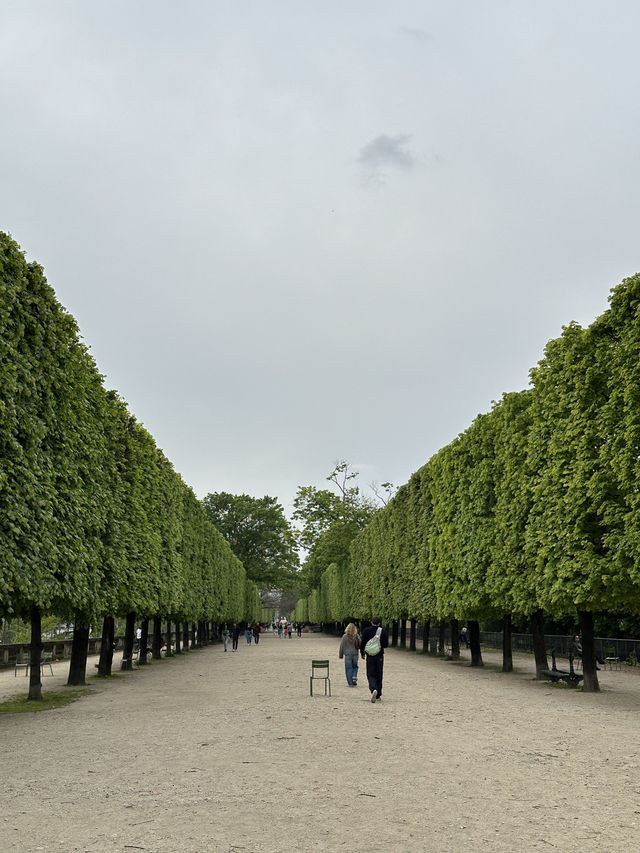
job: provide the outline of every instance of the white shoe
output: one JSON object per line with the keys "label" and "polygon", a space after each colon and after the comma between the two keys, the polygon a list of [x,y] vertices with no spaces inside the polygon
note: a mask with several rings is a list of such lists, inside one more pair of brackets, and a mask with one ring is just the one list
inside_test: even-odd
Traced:
{"label": "white shoe", "polygon": [[373,690],[371,696],[371,702],[374,703],[376,702],[377,696],[377,690]]}

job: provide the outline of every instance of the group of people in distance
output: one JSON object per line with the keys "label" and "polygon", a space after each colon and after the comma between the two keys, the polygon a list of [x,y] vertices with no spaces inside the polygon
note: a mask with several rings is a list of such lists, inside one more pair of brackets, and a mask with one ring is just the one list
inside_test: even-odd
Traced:
{"label": "group of people in distance", "polygon": [[348,623],[342,638],[339,649],[339,658],[345,660],[345,676],[349,687],[357,687],[358,667],[360,658],[366,661],[366,673],[372,704],[382,699],[384,656],[384,649],[388,647],[388,635],[382,624],[380,617],[375,616],[371,621],[371,625],[365,628],[360,635],[354,623]]}
{"label": "group of people in distance", "polygon": [[[222,638],[225,653],[228,649],[229,640],[232,644],[232,651],[237,651],[240,636],[244,632],[247,645],[258,644],[260,639],[260,634],[265,630],[260,623],[248,624],[243,628],[243,623],[234,623],[230,627],[226,622],[223,626],[222,631]],[[271,627],[274,632],[277,632],[280,637],[291,637],[296,630],[299,638],[302,634],[303,623],[299,622],[294,624],[282,618],[278,623],[271,623]],[[269,630],[269,622],[266,629]]]}

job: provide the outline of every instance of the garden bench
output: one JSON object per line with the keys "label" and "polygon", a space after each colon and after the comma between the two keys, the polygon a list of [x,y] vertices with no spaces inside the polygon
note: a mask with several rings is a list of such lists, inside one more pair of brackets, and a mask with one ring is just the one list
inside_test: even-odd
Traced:
{"label": "garden bench", "polygon": [[569,671],[557,669],[555,651],[551,651],[552,661],[552,670],[542,670],[541,673],[545,677],[555,683],[561,680],[565,682],[571,687],[577,687],[583,679],[584,676],[575,672],[573,664],[573,655],[569,654]]}

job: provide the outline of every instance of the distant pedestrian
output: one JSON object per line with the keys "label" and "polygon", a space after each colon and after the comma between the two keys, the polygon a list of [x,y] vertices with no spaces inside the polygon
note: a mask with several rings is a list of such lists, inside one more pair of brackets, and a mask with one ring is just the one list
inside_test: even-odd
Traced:
{"label": "distant pedestrian", "polygon": [[238,645],[240,633],[241,629],[238,623],[233,623],[232,644],[232,651],[234,652],[238,649]]}
{"label": "distant pedestrian", "polygon": [[[360,646],[361,657],[366,660],[366,670],[369,687],[371,694],[371,702],[373,703],[382,698],[383,667],[384,661],[384,649],[388,647],[388,638],[386,630],[382,626],[381,617],[375,616],[372,620],[372,624],[363,630]],[[377,637],[379,649],[376,653],[371,646],[367,649],[368,643]]]}
{"label": "distant pedestrian", "polygon": [[254,643],[257,644],[259,643],[260,635],[261,631],[261,627],[259,623],[256,623],[253,628],[253,635]]}
{"label": "distant pedestrian", "polygon": [[252,639],[252,631],[251,626],[248,625],[245,631],[245,636],[247,643],[247,644],[251,645]]}
{"label": "distant pedestrian", "polygon": [[224,646],[224,652],[227,652],[228,648],[228,645],[230,637],[230,632],[225,622],[225,624],[222,633],[223,642]]}
{"label": "distant pedestrian", "polygon": [[300,639],[301,638],[302,632],[302,623],[300,622],[298,622],[296,628],[297,626],[297,635]]}
{"label": "distant pedestrian", "polygon": [[360,639],[356,627],[353,623],[349,623],[346,628],[340,643],[339,652],[339,658],[345,660],[345,674],[348,686],[353,687],[357,687],[358,665],[358,661],[360,645]]}

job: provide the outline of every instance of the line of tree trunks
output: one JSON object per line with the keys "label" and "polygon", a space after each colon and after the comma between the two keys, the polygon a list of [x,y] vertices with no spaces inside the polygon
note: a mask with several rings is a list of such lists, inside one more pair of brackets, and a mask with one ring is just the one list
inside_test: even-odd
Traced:
{"label": "line of tree trunks", "polygon": [[600,690],[597,672],[597,667],[595,653],[593,615],[591,611],[580,611],[579,609],[578,614],[580,623],[582,647],[583,669],[584,678],[583,687],[583,692],[599,692]]}
{"label": "line of tree trunks", "polygon": [[166,638],[165,656],[168,657],[173,656],[172,637],[172,623],[170,619],[167,619],[166,627],[167,626],[166,634],[167,640]]}
{"label": "line of tree trunks", "polygon": [[406,648],[406,619],[403,618],[400,622],[400,645],[402,648]]}
{"label": "line of tree trunks", "polygon": [[438,655],[445,655],[446,626],[446,622],[442,620],[439,622],[438,629]]}
{"label": "line of tree trunks", "polygon": [[412,651],[416,651],[417,619],[411,619],[410,624],[410,628],[409,649]]}
{"label": "line of tree trunks", "polygon": [[430,627],[431,623],[429,618],[429,620],[424,621],[423,626],[422,652],[422,653],[426,655],[429,651],[429,643]]}
{"label": "line of tree trunks", "polygon": [[178,621],[176,621],[175,626],[175,631],[176,635],[175,640],[175,651],[176,655],[182,654],[181,643],[181,623]]}
{"label": "line of tree trunks", "polygon": [[502,672],[509,673],[513,671],[512,640],[512,620],[511,613],[507,613],[503,615],[503,655]]}
{"label": "line of tree trunks", "polygon": [[88,625],[82,624],[82,620],[76,620],[74,627],[71,655],[67,685],[72,686],[84,685],[86,682],[86,669],[90,629]]}
{"label": "line of tree trunks", "polygon": [[155,616],[153,620],[153,631],[151,648],[152,652],[152,660],[161,660],[162,625],[160,616]]}
{"label": "line of tree trunks", "polygon": [[395,648],[398,644],[398,640],[399,626],[398,620],[393,619],[392,623],[392,627],[391,646]]}
{"label": "line of tree trunks", "polygon": [[98,667],[98,675],[104,677],[111,676],[112,672],[113,655],[115,636],[115,621],[113,616],[105,616],[103,620],[101,646]]}
{"label": "line of tree trunks", "polygon": [[190,650],[189,627],[189,623],[185,622],[183,626],[183,637],[184,641],[183,645],[184,647],[184,651],[187,652]]}
{"label": "line of tree trunks", "polygon": [[149,619],[145,618],[140,625],[141,632],[139,653],[138,658],[138,666],[147,665],[148,661],[149,637]]}
{"label": "line of tree trunks", "polygon": [[480,641],[480,631],[478,621],[474,620],[470,620],[468,623],[468,627],[471,657],[471,666],[474,667],[483,666]]}
{"label": "line of tree trunks", "polygon": [[136,616],[136,612],[129,612],[126,617],[126,623],[124,641],[123,655],[121,665],[121,670],[132,670],[132,659],[134,644],[134,637]]}
{"label": "line of tree trunks", "polygon": [[191,626],[191,648],[193,649],[197,647],[197,638],[196,623],[192,623]]}
{"label": "line of tree trunks", "polygon": [[542,681],[545,677],[542,672],[549,669],[544,637],[544,614],[541,608],[530,615],[530,625],[536,670],[536,678]]}
{"label": "line of tree trunks", "polygon": [[458,620],[454,618],[450,620],[451,638],[451,655],[452,659],[456,660],[460,658],[459,626]]}
{"label": "line of tree trunks", "polygon": [[32,605],[30,610],[31,628],[29,683],[29,689],[28,700],[42,701],[41,666],[42,639],[41,636],[41,612],[39,607]]}

